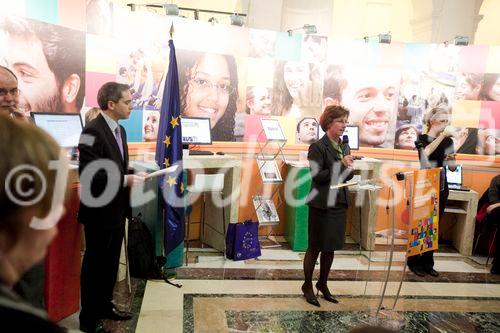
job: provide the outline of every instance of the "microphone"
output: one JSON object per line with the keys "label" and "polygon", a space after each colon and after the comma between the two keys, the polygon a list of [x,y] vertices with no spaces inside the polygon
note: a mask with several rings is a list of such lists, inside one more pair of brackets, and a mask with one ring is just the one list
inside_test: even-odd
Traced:
{"label": "microphone", "polygon": [[[344,156],[347,155],[351,155],[351,150],[349,144],[349,139],[348,135],[343,135],[342,140],[343,146],[342,148]],[[361,160],[362,158],[362,156],[356,156],[352,155],[353,160]]]}
{"label": "microphone", "polygon": [[349,139],[348,135],[343,135],[342,142],[343,143],[342,150],[344,155],[351,155],[349,143]]}
{"label": "microphone", "polygon": [[420,168],[423,169],[428,169],[430,168],[430,164],[426,155],[424,151],[423,144],[421,141],[418,140],[414,142],[415,144],[416,149],[417,149],[420,162]]}

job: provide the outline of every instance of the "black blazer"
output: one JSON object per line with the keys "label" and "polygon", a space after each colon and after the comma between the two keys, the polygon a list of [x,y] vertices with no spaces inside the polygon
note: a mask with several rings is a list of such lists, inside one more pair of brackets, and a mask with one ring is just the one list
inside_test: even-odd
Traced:
{"label": "black blazer", "polygon": [[[124,177],[128,172],[128,149],[125,129],[121,125],[121,132],[124,154],[123,160],[120,151],[114,135],[103,116],[99,115],[96,119],[92,121],[83,129],[78,148],[80,153],[79,168],[81,192],[81,198],[78,216],[78,221],[83,224],[97,226],[107,229],[111,229],[120,226],[124,221],[125,217],[131,217],[130,198],[130,193],[129,188],[123,186],[124,181]],[[90,163],[101,159],[113,163],[116,167],[114,172],[107,172],[102,169],[92,171],[93,176],[90,184],[81,178],[82,174]],[[99,198],[107,186],[116,189],[105,205],[94,207],[85,206],[83,195],[90,192],[93,198]],[[88,145],[83,143],[82,138],[94,138],[94,145]]]}
{"label": "black blazer", "polygon": [[[310,192],[306,201],[309,206],[321,209],[340,207],[350,204],[346,186],[339,189],[330,189],[330,185],[342,183],[353,178],[353,172],[348,172],[344,170],[348,169],[341,163],[341,156],[333,147],[326,133],[321,139],[309,146],[308,157],[311,169],[312,180]],[[345,176],[339,177],[344,174],[345,172]]]}

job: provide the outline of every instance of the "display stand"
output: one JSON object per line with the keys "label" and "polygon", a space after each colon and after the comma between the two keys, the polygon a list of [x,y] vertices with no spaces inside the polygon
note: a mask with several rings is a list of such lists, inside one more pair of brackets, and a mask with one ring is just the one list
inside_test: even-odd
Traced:
{"label": "display stand", "polygon": [[[394,204],[392,206],[392,230],[393,230],[388,268],[385,279],[381,296],[377,310],[377,316],[382,309],[388,310],[394,310],[400,294],[409,256],[418,255],[428,251],[433,251],[438,249],[439,211],[440,173],[440,168],[432,168],[413,172],[397,173],[396,177],[399,181],[404,180],[404,197],[408,200],[406,201],[409,216],[408,231],[408,243],[403,270],[392,308],[386,309],[383,307],[383,303],[392,265],[394,246],[395,215]],[[409,188],[407,192],[407,178],[409,178]],[[394,196],[394,193],[392,185],[390,189]]]}
{"label": "display stand", "polygon": [[279,224],[278,210],[283,203],[283,200],[279,192],[283,180],[280,171],[285,162],[285,158],[282,149],[286,143],[286,139],[280,127],[278,119],[271,119],[263,118],[261,120],[263,128],[257,138],[259,145],[259,149],[256,155],[256,160],[262,180],[261,186],[257,188],[253,197],[253,201],[255,209],[253,217],[257,218],[260,226],[270,227],[267,235],[262,238],[271,241],[274,245],[264,246],[260,247],[265,248],[278,247],[282,246],[275,240],[270,237],[274,234],[274,226]]}

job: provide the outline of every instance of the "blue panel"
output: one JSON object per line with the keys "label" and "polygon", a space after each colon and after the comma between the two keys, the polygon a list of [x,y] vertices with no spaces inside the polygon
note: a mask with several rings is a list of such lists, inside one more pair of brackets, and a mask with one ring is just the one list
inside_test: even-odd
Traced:
{"label": "blue panel", "polygon": [[30,18],[54,24],[59,24],[59,11],[58,0],[42,0],[44,1],[36,0],[26,0],[25,4],[26,12],[26,16]]}
{"label": "blue panel", "polygon": [[292,36],[285,32],[285,33],[277,33],[276,50],[276,58],[279,59],[294,61],[300,61],[301,55],[301,48],[303,35],[299,34],[292,34]]}
{"label": "blue panel", "polygon": [[142,121],[143,117],[142,113],[143,113],[142,109],[138,109],[136,110],[132,110],[129,119],[124,120],[120,120],[119,123],[125,128],[127,135],[127,142],[143,142],[142,133]]}

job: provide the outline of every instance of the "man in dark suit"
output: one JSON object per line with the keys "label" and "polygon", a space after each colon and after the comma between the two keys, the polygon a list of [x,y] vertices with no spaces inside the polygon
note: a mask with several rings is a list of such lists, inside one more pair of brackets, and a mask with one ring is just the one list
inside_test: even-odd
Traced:
{"label": "man in dark suit", "polygon": [[129,186],[143,182],[144,177],[128,173],[128,154],[126,133],[123,127],[117,123],[119,119],[128,119],[132,109],[132,98],[128,86],[114,82],[108,82],[99,89],[97,98],[99,106],[103,112],[84,128],[79,144],[80,158],[79,170],[81,187],[81,198],[78,221],[84,225],[86,249],[82,265],[81,282],[81,298],[80,329],[85,332],[105,332],[101,319],[126,320],[131,318],[130,314],[117,309],[112,302],[112,296],[117,274],[121,247],[124,234],[125,218],[131,216]]}

